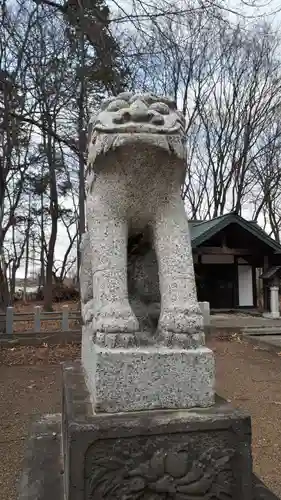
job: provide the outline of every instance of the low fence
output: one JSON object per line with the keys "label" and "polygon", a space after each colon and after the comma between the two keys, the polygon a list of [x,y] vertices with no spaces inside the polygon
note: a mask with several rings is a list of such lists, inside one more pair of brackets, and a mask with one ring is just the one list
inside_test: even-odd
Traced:
{"label": "low fence", "polygon": [[[15,322],[31,322],[33,325],[33,329],[28,331],[28,333],[41,333],[41,323],[48,321],[56,321],[60,323],[60,329],[56,331],[77,331],[77,328],[73,330],[70,327],[70,322],[73,321],[79,322],[79,326],[81,323],[81,312],[70,310],[68,305],[62,306],[62,311],[46,312],[42,310],[42,306],[34,306],[34,312],[16,312],[15,307],[7,307],[6,314],[0,313],[0,324],[3,323],[3,318],[6,325],[5,331],[6,335],[12,335],[15,329],[14,328]],[[208,302],[199,302],[200,307],[204,318],[204,325],[209,327],[210,321],[210,308]]]}
{"label": "low fence", "polygon": [[15,322],[31,322],[33,325],[33,329],[28,331],[30,333],[42,333],[41,325],[43,321],[57,321],[61,327],[54,332],[64,331],[65,332],[77,331],[77,328],[73,330],[70,327],[70,323],[73,321],[81,323],[81,312],[70,310],[68,306],[66,305],[62,307],[62,311],[48,312],[43,311],[41,306],[34,306],[34,312],[16,312],[14,307],[7,307],[6,314],[0,313],[0,323],[4,321],[6,325],[5,332],[6,335],[13,335],[15,332]]}
{"label": "low fence", "polygon": [[[55,344],[80,343],[81,339],[82,323],[80,310],[71,310],[68,305],[62,306],[62,311],[44,312],[42,306],[36,305],[32,311],[26,312],[17,312],[16,308],[12,307],[8,307],[5,314],[0,312],[0,327],[5,323],[4,332],[0,333],[0,346],[8,346],[16,344],[25,345],[39,345],[42,343]],[[204,323],[206,330],[206,334],[209,329],[210,321],[209,303],[199,303],[204,317]],[[52,325],[48,326],[48,322],[55,322],[55,330]]]}

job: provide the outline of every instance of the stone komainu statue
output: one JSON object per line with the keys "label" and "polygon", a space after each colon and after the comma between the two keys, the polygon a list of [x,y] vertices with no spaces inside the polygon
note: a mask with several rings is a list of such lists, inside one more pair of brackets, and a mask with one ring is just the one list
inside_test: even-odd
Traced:
{"label": "stone komainu statue", "polygon": [[[136,94],[124,92],[103,102],[100,112],[90,119],[88,143],[88,161],[86,175],[86,208],[88,231],[84,236],[81,248],[81,288],[82,314],[85,325],[90,323],[96,344],[112,347],[125,347],[137,345],[142,337],[141,332],[151,332],[145,338],[166,346],[192,347],[203,343],[203,320],[197,300],[188,223],[180,193],[186,170],[184,131],[185,123],[184,118],[170,99],[149,94]],[[143,235],[141,245],[137,240],[139,234]],[[133,244],[135,240],[137,244],[134,251]]]}

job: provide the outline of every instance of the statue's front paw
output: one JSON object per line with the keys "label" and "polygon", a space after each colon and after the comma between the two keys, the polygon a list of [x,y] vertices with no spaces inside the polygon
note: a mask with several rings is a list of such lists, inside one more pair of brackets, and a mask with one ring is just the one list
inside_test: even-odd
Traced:
{"label": "statue's front paw", "polygon": [[92,325],[94,332],[98,333],[113,334],[130,334],[134,333],[139,330],[139,324],[137,319],[129,305],[127,306],[119,303],[117,304],[113,304],[109,306],[101,308],[94,316]]}
{"label": "statue's front paw", "polygon": [[137,339],[135,333],[114,333],[96,332],[94,336],[94,342],[101,347],[114,348],[129,348],[136,347],[137,343]]}
{"label": "statue's front paw", "polygon": [[203,328],[203,316],[201,312],[200,308],[198,304],[190,305],[188,308],[180,304],[173,304],[172,306],[165,308],[161,309],[160,320],[159,318],[158,328],[162,330],[166,330],[175,333],[192,333],[199,330]]}
{"label": "statue's front paw", "polygon": [[87,325],[88,324],[92,321],[94,314],[94,303],[93,299],[91,300],[90,300],[82,306],[81,311],[82,318],[83,324]]}
{"label": "statue's front paw", "polygon": [[196,307],[189,309],[177,307],[173,307],[162,311],[159,321],[157,331],[158,337],[158,341],[163,345],[170,347],[190,348],[195,347],[204,343],[203,322],[203,317],[200,310]]}

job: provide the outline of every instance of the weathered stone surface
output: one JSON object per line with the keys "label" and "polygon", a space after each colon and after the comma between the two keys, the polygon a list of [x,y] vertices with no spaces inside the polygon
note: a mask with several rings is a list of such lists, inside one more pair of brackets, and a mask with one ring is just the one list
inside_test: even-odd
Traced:
{"label": "weathered stone surface", "polygon": [[95,412],[117,412],[143,410],[141,409],[206,407],[214,404],[214,364],[213,353],[208,349],[204,347],[193,349],[170,349],[161,347],[117,348],[103,348],[90,341],[86,342],[86,336],[84,332],[83,337],[82,352],[88,387],[92,396],[93,407]]}
{"label": "weathered stone surface", "polygon": [[23,469],[19,485],[19,491],[18,500],[63,500],[63,463],[61,455],[61,414],[44,415],[39,421],[33,423],[27,444],[23,465]]}
{"label": "weathered stone surface", "polygon": [[159,321],[161,301],[159,285],[158,265],[155,251],[151,244],[148,233],[144,232],[137,236],[129,239],[128,246],[128,289],[129,301],[133,311],[136,316],[139,323],[140,331],[149,332],[151,337],[154,335]]}
{"label": "weathered stone surface", "polygon": [[92,270],[91,265],[91,250],[88,233],[84,233],[81,238],[80,251],[80,258],[81,262],[80,271],[80,286],[81,308],[81,313],[83,319],[87,318],[88,312],[88,308],[93,298]]}
{"label": "weathered stone surface", "polygon": [[[104,102],[98,115],[91,119],[88,144],[87,189],[87,213],[88,233],[83,237],[80,279],[83,321],[82,362],[87,374],[86,378],[95,406],[103,411],[121,411],[152,408],[204,407],[213,403],[214,365],[212,352],[204,348],[204,333],[203,316],[197,300],[188,222],[180,192],[186,169],[185,155],[184,118],[169,99],[147,94],[124,93]],[[143,237],[140,246],[138,240],[140,233]],[[134,244],[138,241],[135,253]]]}
{"label": "weathered stone surface", "polygon": [[[149,239],[149,235],[146,231],[128,239],[128,260],[127,264],[128,294],[129,302],[138,321],[139,325],[140,331],[145,332],[155,333],[160,315],[160,297],[158,267],[156,254]],[[82,315],[86,324],[88,323],[92,315],[91,309],[93,296],[92,281],[91,248],[90,244],[89,233],[85,233],[82,238],[81,251],[81,274],[80,272],[81,291]]]}
{"label": "weathered stone surface", "polygon": [[86,388],[80,363],[64,366],[64,415],[63,422],[64,450],[66,458],[65,480],[68,485],[66,500],[97,500],[102,498],[130,500],[145,499],[156,500],[171,498],[182,500],[198,499],[207,500],[215,499],[220,500],[277,500],[262,484],[257,487],[252,474],[250,417],[241,411],[232,409],[229,405],[218,400],[212,408],[187,410],[160,410],[111,414],[93,414],[89,393]]}
{"label": "weathered stone surface", "polygon": [[[49,415],[34,424],[27,445],[22,476],[19,486],[19,500],[78,500],[87,498],[86,492],[89,498],[99,499],[97,488],[95,488],[95,497],[88,486],[89,477],[93,477],[94,470],[90,469],[90,460],[88,464],[88,469],[80,472],[76,475],[74,486],[63,492],[63,477],[67,486],[71,485],[69,474],[69,466],[64,472],[60,466],[63,462],[61,451],[61,415]],[[156,453],[149,462],[149,466],[141,469],[141,476],[134,477],[134,471],[128,473],[129,487],[134,490],[130,498],[143,498],[148,499],[167,498],[166,492],[148,492],[155,486],[151,479],[151,471],[160,471],[164,469],[170,472],[169,477],[174,477],[178,484],[181,480],[180,473],[191,464],[188,460],[184,461],[185,455],[180,453],[174,454],[170,453],[162,465]],[[250,500],[281,500],[276,496],[253,474],[253,496]],[[168,498],[189,500],[193,496],[182,493],[178,494],[174,493],[169,494]],[[80,431],[82,436],[85,429],[84,420],[78,426],[70,419],[70,425],[75,427],[76,431]],[[77,454],[76,469],[84,465],[84,455]],[[213,457],[212,463],[218,463],[218,450],[211,450],[208,455]],[[216,476],[220,479],[226,476],[230,478],[229,472],[223,471],[219,462],[220,472]],[[149,487],[143,491],[134,491],[137,484],[142,485],[144,481]],[[197,461],[193,466],[196,472],[196,465],[205,464],[205,458],[200,457],[201,461]],[[228,455],[220,456],[225,462],[224,467],[229,466]],[[208,491],[205,496],[199,495],[192,498],[209,500]],[[120,472],[120,459],[117,465],[117,473]],[[105,474],[104,483],[108,482],[108,474]],[[102,462],[98,461],[98,470],[102,471],[100,466]],[[107,499],[112,497],[112,492],[109,491]],[[127,463],[127,456],[125,456],[124,469]],[[85,441],[81,449],[84,454]],[[108,456],[107,468],[111,462]],[[115,499],[123,498],[116,495]],[[89,454],[93,454],[92,447]],[[160,479],[160,486],[164,482]],[[235,500],[240,498],[231,496]],[[155,482],[159,485],[159,479]],[[230,483],[224,483],[224,487]],[[224,500],[230,497],[224,496]],[[93,446],[93,441],[89,444]],[[150,472],[148,476],[147,469]]]}
{"label": "weathered stone surface", "polygon": [[[149,235],[151,244],[157,255],[161,301],[161,307],[158,325],[158,335],[153,337],[157,342],[170,347],[182,347],[184,340],[189,348],[188,336],[197,336],[199,347],[203,337],[203,318],[197,302],[191,248],[188,225],[180,190],[185,174],[184,119],[169,99],[147,94],[124,93],[104,103],[99,114],[91,119],[89,139],[87,178],[87,200],[88,240],[91,258],[83,261],[90,267],[85,276],[92,274],[92,298],[83,309],[85,324],[91,324],[92,330],[96,333],[95,342],[104,347],[108,334],[121,333],[125,335],[155,328],[151,314],[141,312],[141,304],[137,297],[129,302],[127,279],[127,247],[128,237],[143,231]],[[143,321],[140,326],[135,310]]]}
{"label": "weathered stone surface", "polygon": [[[214,497],[218,499],[232,498],[235,487],[235,477],[230,465],[235,455],[235,447],[228,447],[227,436],[220,442],[220,437],[218,433],[209,435],[210,442],[206,449],[202,448],[208,443],[199,442],[203,436],[195,432],[192,436],[180,433],[168,437],[158,436],[146,440],[136,437],[118,442],[102,441],[88,450],[86,457],[86,471],[85,498],[90,499],[107,497],[108,499],[125,498],[132,500],[140,498],[152,499],[181,498],[185,499],[194,498],[205,499]],[[111,456],[111,460],[104,454],[105,449]],[[239,498],[248,498],[243,495]],[[104,445],[104,450],[100,447]]]}

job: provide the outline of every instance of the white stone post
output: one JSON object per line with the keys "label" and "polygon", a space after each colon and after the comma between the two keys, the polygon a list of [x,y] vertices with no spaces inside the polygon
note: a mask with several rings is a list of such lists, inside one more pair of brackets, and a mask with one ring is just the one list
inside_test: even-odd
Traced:
{"label": "white stone post", "polygon": [[68,331],[69,329],[69,312],[68,305],[64,305],[62,308],[62,323],[61,328],[62,326],[62,331]]}
{"label": "white stone post", "polygon": [[34,331],[35,333],[39,333],[41,328],[41,316],[40,318],[41,312],[41,306],[35,306],[34,309]]}
{"label": "white stone post", "polygon": [[6,314],[6,334],[12,335],[13,333],[13,326],[14,312],[14,308],[12,307],[7,307]]}
{"label": "white stone post", "polygon": [[270,316],[273,318],[278,318],[280,317],[280,313],[279,294],[279,287],[277,286],[271,286],[270,289]]}
{"label": "white stone post", "polygon": [[202,302],[199,302],[199,305],[203,316],[204,326],[209,326],[210,324],[210,303],[206,301]]}

